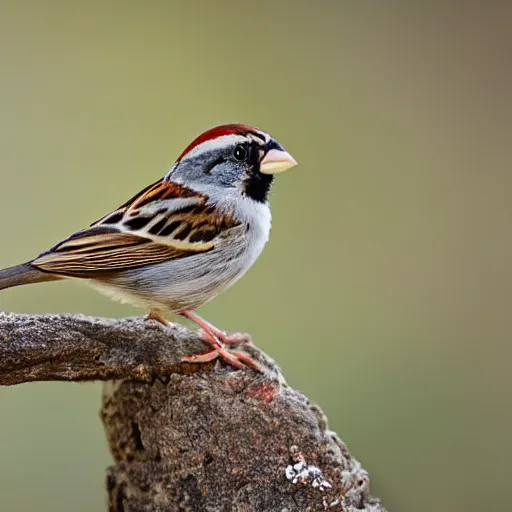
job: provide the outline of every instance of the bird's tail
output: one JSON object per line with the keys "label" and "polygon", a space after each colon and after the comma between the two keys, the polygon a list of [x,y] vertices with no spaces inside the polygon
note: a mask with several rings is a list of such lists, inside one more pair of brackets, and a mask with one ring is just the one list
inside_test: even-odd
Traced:
{"label": "bird's tail", "polygon": [[28,284],[62,279],[59,276],[41,271],[28,262],[23,264],[8,268],[0,271],[0,290],[7,288]]}

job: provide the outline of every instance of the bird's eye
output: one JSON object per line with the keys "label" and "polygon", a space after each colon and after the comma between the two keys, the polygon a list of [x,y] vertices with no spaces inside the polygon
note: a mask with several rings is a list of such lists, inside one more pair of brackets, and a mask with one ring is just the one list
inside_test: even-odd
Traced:
{"label": "bird's eye", "polygon": [[247,149],[245,146],[241,145],[237,145],[235,149],[234,148],[233,156],[237,161],[242,162],[246,160],[248,153]]}

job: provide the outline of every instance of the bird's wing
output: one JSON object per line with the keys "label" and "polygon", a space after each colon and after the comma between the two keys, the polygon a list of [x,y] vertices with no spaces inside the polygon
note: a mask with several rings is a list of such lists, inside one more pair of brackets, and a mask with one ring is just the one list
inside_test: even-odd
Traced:
{"label": "bird's wing", "polygon": [[106,273],[112,273],[146,266],[213,250],[217,242],[228,234],[229,230],[238,226],[239,222],[229,216],[217,212],[213,206],[207,204],[207,197],[180,185],[161,180],[147,188],[113,212],[93,223],[90,227],[76,233],[58,244],[32,261],[32,265],[44,271],[66,276],[86,278],[99,278]]}

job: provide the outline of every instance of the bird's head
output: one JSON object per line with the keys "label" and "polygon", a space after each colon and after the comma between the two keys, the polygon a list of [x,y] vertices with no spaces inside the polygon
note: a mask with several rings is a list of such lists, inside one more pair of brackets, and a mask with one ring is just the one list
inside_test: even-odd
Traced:
{"label": "bird's head", "polygon": [[229,189],[236,189],[242,194],[258,202],[266,202],[274,175],[298,164],[295,160],[271,135],[249,126],[240,124],[229,124],[213,128],[198,136],[182,153],[165,178],[192,187],[223,187]]}

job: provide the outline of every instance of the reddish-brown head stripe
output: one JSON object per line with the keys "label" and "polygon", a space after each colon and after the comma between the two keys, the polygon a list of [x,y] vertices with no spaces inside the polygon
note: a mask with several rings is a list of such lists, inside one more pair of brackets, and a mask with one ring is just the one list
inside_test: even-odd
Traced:
{"label": "reddish-brown head stripe", "polygon": [[224,136],[231,135],[253,133],[259,133],[259,129],[243,124],[229,124],[218,126],[208,130],[200,135],[189,144],[181,154],[178,159],[179,160],[183,158],[188,153],[193,149],[204,142]]}

